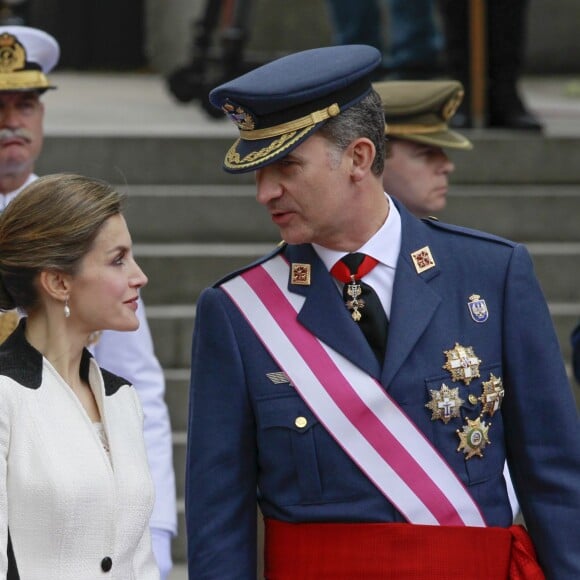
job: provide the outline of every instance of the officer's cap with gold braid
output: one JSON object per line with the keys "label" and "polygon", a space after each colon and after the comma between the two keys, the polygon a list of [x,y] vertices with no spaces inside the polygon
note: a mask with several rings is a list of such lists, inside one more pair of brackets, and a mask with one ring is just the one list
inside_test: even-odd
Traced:
{"label": "officer's cap with gold braid", "polygon": [[60,55],[60,50],[57,42],[52,36],[41,30],[24,26],[0,26],[0,92],[13,92],[30,91],[43,92],[48,89],[53,89],[45,75],[52,70],[57,63]]}
{"label": "officer's cap with gold braid", "polygon": [[386,81],[375,83],[373,87],[381,97],[385,114],[385,132],[386,136],[444,148],[469,149],[473,147],[470,141],[462,135],[448,128],[448,121],[454,115],[464,96],[463,86],[457,81]]}
{"label": "officer's cap with gold braid", "polygon": [[212,90],[209,96],[211,102],[215,107],[223,109],[239,129],[240,137],[229,150],[224,161],[224,169],[232,174],[252,171],[275,161],[290,152],[318,129],[328,120],[357,103],[371,91],[370,73],[381,63],[381,54],[377,49],[364,45],[345,45],[306,50],[280,58],[251,71]]}

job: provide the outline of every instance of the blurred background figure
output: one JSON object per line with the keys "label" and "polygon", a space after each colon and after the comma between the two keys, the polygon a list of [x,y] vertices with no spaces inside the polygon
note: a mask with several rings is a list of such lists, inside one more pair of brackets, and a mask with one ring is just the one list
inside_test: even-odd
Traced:
{"label": "blurred background figure", "polygon": [[[430,78],[441,73],[439,55],[442,49],[442,39],[434,17],[434,9],[432,0],[369,0],[353,2],[349,0],[327,0],[334,28],[334,44],[368,44],[377,48],[385,55],[383,65],[377,73],[378,77],[387,75],[394,79],[419,79]],[[383,24],[383,10],[387,10],[388,18],[388,51],[385,46]]]}
{"label": "blurred background figure", "polygon": [[[526,35],[529,0],[487,0],[483,5],[485,9],[486,51],[486,81],[487,89],[486,98],[487,108],[483,125],[488,127],[524,130],[542,130],[542,124],[536,116],[528,110],[521,98],[518,85],[522,70],[526,46]],[[470,41],[469,12],[471,3],[465,0],[437,0],[444,33],[446,58],[450,76],[462,82],[466,89],[467,97],[451,124],[458,128],[471,128],[473,123],[470,107]]]}
{"label": "blurred background figure", "polygon": [[448,178],[455,168],[444,150],[449,149],[470,150],[473,146],[468,139],[456,132],[449,129],[448,124],[462,100],[464,92],[461,83],[454,81],[388,81],[373,84],[375,89],[381,97],[385,114],[385,130],[386,142],[383,181],[385,191],[398,199],[417,217],[427,217],[443,210],[447,202]]}
{"label": "blurred background figure", "polygon": [[25,24],[27,9],[27,0],[0,0],[0,25],[21,25]]}

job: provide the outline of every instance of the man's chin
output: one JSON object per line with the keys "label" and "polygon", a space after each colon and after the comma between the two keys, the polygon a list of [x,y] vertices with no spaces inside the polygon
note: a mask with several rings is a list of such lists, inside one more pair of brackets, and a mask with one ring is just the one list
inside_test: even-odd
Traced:
{"label": "man's chin", "polygon": [[14,175],[14,176],[26,173],[27,174],[32,173],[32,168],[31,156],[22,154],[17,156],[13,155],[6,155],[4,150],[0,149],[0,176]]}

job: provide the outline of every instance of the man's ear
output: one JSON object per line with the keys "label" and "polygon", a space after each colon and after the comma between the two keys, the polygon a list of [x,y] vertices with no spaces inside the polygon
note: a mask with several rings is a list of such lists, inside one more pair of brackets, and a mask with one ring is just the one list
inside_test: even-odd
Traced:
{"label": "man's ear", "polygon": [[353,141],[350,146],[351,149],[352,161],[351,175],[355,181],[360,181],[370,173],[376,153],[376,149],[372,141],[367,138],[362,137]]}
{"label": "man's ear", "polygon": [[71,279],[70,275],[54,270],[43,270],[39,276],[39,283],[40,289],[52,298],[58,301],[65,301],[70,296],[71,288]]}

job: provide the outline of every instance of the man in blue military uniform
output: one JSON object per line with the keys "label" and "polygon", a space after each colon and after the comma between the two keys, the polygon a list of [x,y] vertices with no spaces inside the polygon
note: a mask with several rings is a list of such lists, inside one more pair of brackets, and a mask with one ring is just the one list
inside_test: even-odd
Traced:
{"label": "man in blue military uniform", "polygon": [[[436,222],[419,220],[383,192],[384,120],[380,97],[371,89],[370,76],[381,57],[371,46],[346,46],[311,50],[284,57],[214,89],[209,98],[229,115],[241,133],[225,157],[224,168],[233,173],[255,171],[258,201],[267,209],[285,241],[272,254],[206,289],[198,302],[193,345],[186,493],[189,573],[195,579],[250,579],[256,576],[256,501],[266,519],[265,571],[268,578],[458,578],[544,577],[538,563],[549,578],[570,578],[580,575],[578,518],[580,514],[580,427],[552,322],[525,247],[494,236]],[[502,469],[507,458],[531,540],[522,527],[514,527]]]}

